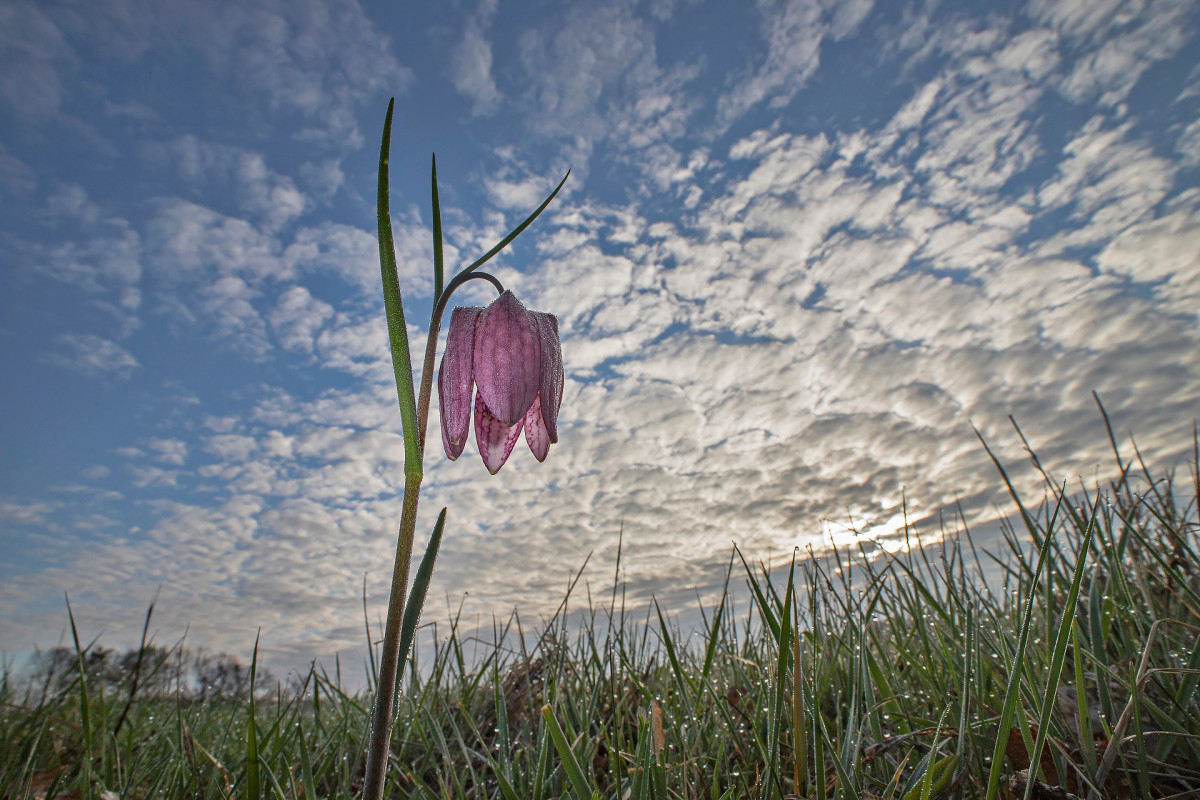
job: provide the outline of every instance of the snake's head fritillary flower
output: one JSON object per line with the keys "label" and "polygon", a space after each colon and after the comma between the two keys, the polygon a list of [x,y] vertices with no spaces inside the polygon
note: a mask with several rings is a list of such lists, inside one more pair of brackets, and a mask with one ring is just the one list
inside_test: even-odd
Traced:
{"label": "snake's head fritillary flower", "polygon": [[[442,439],[447,456],[454,461],[464,450],[473,409],[477,445],[487,469],[495,475],[507,459],[522,431],[536,459],[544,461],[551,443],[557,443],[557,416],[562,397],[564,377],[557,321],[552,314],[528,311],[511,291],[505,291],[488,308],[460,307],[453,309],[438,378]],[[477,390],[472,407],[472,387]]]}

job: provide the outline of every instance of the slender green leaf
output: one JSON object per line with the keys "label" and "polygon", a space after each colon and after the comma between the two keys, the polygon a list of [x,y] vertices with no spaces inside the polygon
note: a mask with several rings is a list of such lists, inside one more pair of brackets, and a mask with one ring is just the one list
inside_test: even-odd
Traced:
{"label": "slender green leaf", "polygon": [[739,550],[735,548],[747,574],[747,583],[757,603],[760,614],[764,622],[768,627],[775,642],[779,641],[779,622],[752,571]]}
{"label": "slender green leaf", "polygon": [[302,778],[303,782],[305,800],[318,800],[315,781],[312,768],[311,759],[307,748],[306,737],[303,728],[297,724],[297,737],[299,746]]}
{"label": "slender green leaf", "polygon": [[83,748],[80,761],[79,789],[84,797],[91,798],[95,792],[92,777],[93,743],[93,731],[91,717],[91,706],[87,685],[87,668],[85,662],[85,650],[81,646],[77,628],[68,596],[65,595],[70,625],[79,671],[79,702]]}
{"label": "slender green leaf", "polygon": [[411,360],[402,300],[400,290],[390,215],[389,186],[390,139],[394,107],[394,97],[388,105],[380,151],[377,192],[377,220],[379,249],[386,318],[395,379],[402,420],[405,453],[404,472],[409,481],[419,481],[422,476],[422,466],[419,440],[416,402],[413,384]]}
{"label": "slender green leaf", "polygon": [[775,796],[782,796],[784,792],[780,764],[781,741],[785,717],[787,677],[790,673],[789,662],[792,654],[790,638],[792,634],[791,613],[793,599],[795,563],[794,559],[788,573],[788,581],[782,601],[782,613],[778,629],[779,633],[776,643],[776,661],[773,690],[768,718],[768,726],[766,749],[766,761],[767,773],[762,783],[762,800]]}
{"label": "slender green leaf", "polygon": [[431,181],[432,187],[432,227],[434,267],[434,289],[433,302],[437,303],[443,293],[444,269],[442,225],[436,163],[436,154],[432,159]]}
{"label": "slender green leaf", "polygon": [[550,705],[545,705],[542,709],[542,714],[555,748],[576,794],[580,800],[591,799],[595,791],[588,781],[566,735],[552,712]]}
{"label": "slender green leaf", "polygon": [[253,652],[250,672],[246,743],[246,761],[245,790],[244,797],[248,800],[257,800],[261,797],[259,759],[259,745],[257,735],[257,727],[255,709],[255,682],[257,670],[257,652],[259,640],[257,633]]}
{"label": "slender green leaf", "polygon": [[668,660],[672,669],[680,695],[687,705],[687,714],[691,714],[692,697],[695,696],[695,688],[690,679],[685,673],[682,667],[669,629],[658,603],[657,598],[653,600],[659,622],[661,639],[666,649]]}
{"label": "slender green leaf", "polygon": [[457,275],[456,279],[464,277],[477,269],[497,254],[521,233],[539,216],[555,197],[570,176],[570,169],[564,177],[546,199],[520,224],[491,249]]}
{"label": "slender green leaf", "polygon": [[1068,595],[1062,610],[1045,690],[1042,696],[1042,708],[1039,720],[1039,728],[1030,759],[1031,763],[1030,778],[1026,785],[1025,800],[1031,800],[1035,783],[1036,765],[1040,764],[1040,756],[1048,735],[1052,715],[1055,711],[1057,692],[1073,625],[1076,606],[1095,525],[1095,515],[1101,501],[1098,496],[1097,501],[1093,506],[1092,516],[1086,526]]}
{"label": "slender green leaf", "polygon": [[712,625],[708,632],[703,665],[700,678],[706,682],[711,670],[721,630],[721,624],[724,616],[728,594],[728,585],[732,569],[732,559],[727,569],[721,597],[714,615]]}
{"label": "slender green leaf", "polygon": [[[1020,620],[1017,648],[1013,658],[995,740],[985,800],[994,800],[1000,788],[1000,777],[1003,768],[1005,749],[1011,724],[1016,708],[1030,630],[1039,580],[1044,569],[1052,546],[1053,532],[1048,529],[1045,535],[1040,537],[1041,541],[1037,563],[1030,578],[1028,595]],[[1001,464],[980,436],[980,440],[989,456],[999,471],[1031,534],[1037,527],[1026,510]],[[1063,501],[1063,495],[1059,494],[1053,519],[1057,519],[1057,512]]]}
{"label": "slender green leaf", "polygon": [[[430,539],[415,576],[404,610],[400,641],[399,659],[402,666],[407,662],[423,607],[443,533],[447,510],[443,508],[439,514]],[[393,709],[398,698],[400,682],[398,680],[394,692]]]}
{"label": "slender green leaf", "polygon": [[792,643],[793,649],[792,674],[792,709],[794,773],[794,793],[807,796],[808,790],[808,746],[803,684],[802,659],[802,652],[800,648],[800,638],[796,627],[798,621],[793,623]]}

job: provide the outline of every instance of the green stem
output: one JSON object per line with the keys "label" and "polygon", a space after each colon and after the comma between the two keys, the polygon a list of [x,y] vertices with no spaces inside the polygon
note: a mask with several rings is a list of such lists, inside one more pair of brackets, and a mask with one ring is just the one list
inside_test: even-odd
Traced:
{"label": "green stem", "polygon": [[[377,693],[372,715],[364,789],[364,800],[382,800],[386,781],[387,759],[394,720],[393,713],[401,659],[401,636],[409,569],[415,535],[416,514],[422,475],[419,467],[414,473],[408,469],[409,458],[406,447],[405,466],[406,477],[400,526],[376,689]],[[418,462],[423,457],[425,437],[441,318],[453,292],[471,278],[486,279],[503,292],[503,286],[490,274],[476,272],[456,276],[445,289],[435,306],[431,317],[417,410],[417,435],[413,439],[419,442]],[[405,442],[410,441],[408,415],[405,415]]]}
{"label": "green stem", "polygon": [[[406,477],[400,526],[376,689],[376,699],[372,714],[364,788],[364,800],[382,800],[386,781],[387,759],[394,720],[393,713],[401,659],[401,635],[409,570],[414,542],[417,508],[422,475],[419,469],[414,473],[407,469],[409,459],[406,448]],[[497,286],[499,281],[483,272],[456,276],[435,305],[430,324],[417,411],[417,440],[419,444],[418,460],[423,457],[425,436],[441,317],[453,292],[470,278],[487,279]],[[406,415],[405,442],[410,440]]]}
{"label": "green stem", "polygon": [[400,665],[400,642],[409,568],[412,552],[420,487],[422,479],[422,452],[417,431],[416,404],[413,392],[411,362],[399,286],[390,220],[390,206],[388,196],[388,174],[391,126],[395,99],[389,103],[385,121],[378,173],[377,217],[381,270],[390,346],[403,427],[405,488],[377,685],[369,737],[364,785],[364,800],[383,800],[393,721],[393,703]]}
{"label": "green stem", "polygon": [[502,292],[503,288],[494,277],[485,273],[466,271],[456,276],[439,295],[431,316],[419,397],[414,400],[411,364],[391,228],[388,192],[388,173],[393,100],[388,107],[381,147],[378,184],[378,229],[381,269],[390,346],[403,426],[405,484],[401,517],[370,730],[364,784],[364,800],[382,800],[385,790],[388,759],[394,721],[394,703],[402,659],[401,642],[409,570],[414,544],[418,501],[423,475],[422,464],[437,345],[442,315],[454,291],[471,278],[487,279]]}
{"label": "green stem", "polygon": [[399,674],[401,633],[409,566],[412,554],[419,491],[421,479],[419,475],[415,478],[406,478],[403,506],[390,596],[369,739],[363,796],[364,800],[382,800],[385,788],[388,757],[393,725],[393,702]]}
{"label": "green stem", "polygon": [[419,398],[414,398],[411,362],[398,278],[390,217],[388,178],[391,129],[395,99],[388,106],[381,145],[377,190],[377,221],[381,270],[390,346],[403,425],[405,486],[397,546],[368,743],[363,794],[364,800],[382,800],[384,795],[400,667],[404,656],[401,647],[409,568],[412,555],[419,495],[423,475],[422,462],[441,318],[454,291],[472,278],[487,279],[502,293],[504,288],[494,276],[475,271],[519,234],[541,213],[565,183],[566,175],[540,207],[491,250],[452,279],[442,292],[441,221],[434,164],[433,182],[435,257],[435,304],[430,320]]}

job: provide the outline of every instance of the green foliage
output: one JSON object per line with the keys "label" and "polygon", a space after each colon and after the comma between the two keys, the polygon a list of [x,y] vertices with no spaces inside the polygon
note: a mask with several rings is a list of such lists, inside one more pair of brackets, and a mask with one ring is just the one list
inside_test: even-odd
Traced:
{"label": "green foliage", "polygon": [[[807,797],[918,800],[1035,794],[1025,769],[1038,781],[1083,796],[1166,798],[1200,787],[1200,554],[1195,510],[1200,480],[1177,484],[1173,474],[1157,476],[1115,451],[1119,470],[1110,486],[1070,494],[1049,474],[1043,501],[1031,508],[1012,491],[1018,525],[1002,531],[1009,552],[992,566],[1004,585],[987,589],[982,560],[963,525],[924,543],[912,530],[908,550],[894,555],[882,549],[820,553],[773,570],[734,559],[724,595],[700,610],[702,622],[689,637],[658,604],[635,610],[617,602],[556,614],[535,637],[514,621],[495,630],[496,646],[471,659],[457,621],[400,692],[397,711],[407,721],[393,740],[386,796],[409,798],[707,798]],[[360,795],[370,697],[352,694],[319,666],[286,691],[261,671],[227,667],[221,688],[197,687],[194,655],[148,643],[123,657],[89,644],[76,632],[75,647],[38,658],[36,680],[5,673],[0,684],[0,798],[94,796],[352,798]]]}

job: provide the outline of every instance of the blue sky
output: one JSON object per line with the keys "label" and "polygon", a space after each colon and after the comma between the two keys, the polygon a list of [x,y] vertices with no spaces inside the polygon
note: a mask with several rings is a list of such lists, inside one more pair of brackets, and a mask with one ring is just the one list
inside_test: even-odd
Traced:
{"label": "blue sky", "polygon": [[[279,669],[363,654],[361,595],[365,575],[373,615],[382,614],[400,505],[403,449],[386,345],[374,234],[374,170],[386,101],[396,96],[391,205],[409,323],[418,342],[430,309],[429,156],[437,152],[449,264],[463,266],[487,249],[572,169],[563,194],[493,270],[531,308],[559,316],[566,373],[559,442],[542,465],[522,445],[495,478],[469,449],[453,464],[431,447],[419,529],[451,507],[428,613],[444,616],[444,597],[481,621],[519,607],[527,620],[552,609],[590,551],[597,585],[608,580],[622,526],[629,596],[681,607],[719,583],[731,541],[758,559],[861,533],[891,547],[902,501],[928,541],[957,499],[972,524],[986,527],[1006,501],[972,424],[1012,463],[1020,486],[1037,486],[1007,417],[1015,417],[1055,476],[1088,487],[1112,469],[1092,390],[1101,395],[1123,440],[1131,431],[1152,464],[1181,465],[1200,406],[1200,11],[1193,2],[1088,0],[898,3],[840,0],[371,3],[257,0],[242,3],[1,1],[0,13],[0,409],[0,648],[11,654],[56,644],[66,624],[63,591],[69,591],[85,637],[130,644],[155,593],[158,637],[246,654],[260,626],[267,658]],[[471,285],[462,302],[488,303],[490,288]]]}

